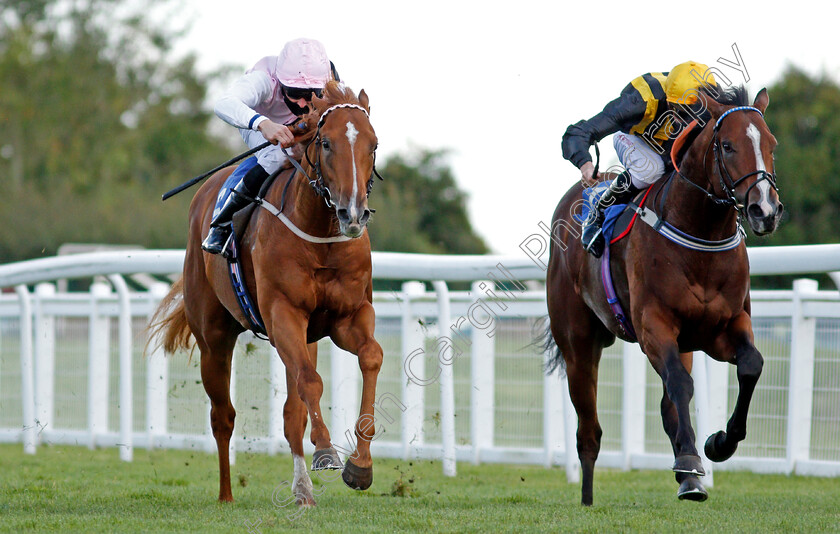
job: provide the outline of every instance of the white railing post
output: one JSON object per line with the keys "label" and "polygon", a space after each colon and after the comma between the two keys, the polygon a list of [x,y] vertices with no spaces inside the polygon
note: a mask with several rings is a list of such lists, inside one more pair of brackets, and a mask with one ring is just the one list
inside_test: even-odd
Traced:
{"label": "white railing post", "polygon": [[55,318],[44,313],[44,300],[55,296],[56,292],[55,285],[48,283],[41,283],[35,286],[35,323],[34,350],[35,362],[34,375],[36,419],[40,428],[55,428],[54,422],[55,370]]}
{"label": "white railing post", "polygon": [[709,390],[707,367],[708,358],[705,353],[697,351],[692,354],[692,375],[694,383],[695,397],[695,413],[697,424],[697,432],[701,439],[697,440],[702,463],[706,474],[701,479],[704,485],[712,488],[714,484],[713,475],[713,463],[705,456],[704,447],[705,439],[701,438],[711,434]]}
{"label": "white railing post", "polygon": [[548,468],[554,465],[565,438],[565,416],[563,394],[564,382],[562,377],[563,371],[558,370],[550,374],[543,373],[543,446],[545,454],[544,466]]}
{"label": "white railing post", "polygon": [[406,282],[401,286],[404,297],[402,312],[401,338],[402,370],[400,376],[402,399],[406,409],[401,416],[401,434],[402,458],[406,460],[413,456],[413,452],[424,442],[423,424],[424,416],[424,390],[422,381],[427,379],[425,371],[425,334],[420,323],[420,318],[412,311],[414,299],[425,294],[425,285],[420,282]]}
{"label": "white railing post", "polygon": [[278,353],[272,348],[268,352],[269,362],[270,384],[269,407],[269,444],[268,451],[270,455],[275,455],[280,449],[281,440],[284,439],[284,423],[283,414],[287,388],[286,382],[285,367]]}
{"label": "white railing post", "polygon": [[33,345],[32,305],[30,294],[26,285],[17,285],[15,290],[19,298],[21,311],[20,320],[20,342],[21,376],[22,434],[24,449],[25,454],[35,454],[37,437],[34,392]]}
{"label": "white railing post", "polygon": [[[488,334],[495,329],[488,330],[477,328],[472,328],[471,339],[471,385],[470,389],[471,395],[471,439],[473,450],[473,464],[479,464],[481,460],[481,449],[486,448],[492,448],[494,440],[495,344],[495,338]],[[481,292],[483,287],[487,287],[491,282],[474,282],[471,287],[472,295],[477,295]]]}
{"label": "white railing post", "polygon": [[789,371],[790,375],[788,400],[787,453],[788,473],[794,472],[798,461],[808,460],[810,451],[811,423],[813,396],[815,339],[816,335],[816,318],[806,317],[803,310],[803,300],[811,293],[816,293],[818,289],[818,281],[807,279],[797,279],[793,285],[793,306]]}
{"label": "white railing post", "polygon": [[359,383],[358,379],[359,373],[358,359],[352,354],[331,343],[330,357],[331,361],[331,378],[330,382],[332,406],[332,421],[331,425],[333,441],[341,443],[345,438],[349,439],[348,449],[352,449],[355,442],[355,425],[357,420],[360,403],[359,394]]}
{"label": "white railing post", "polygon": [[89,324],[88,383],[87,407],[88,415],[87,419],[89,436],[88,447],[92,449],[96,446],[97,436],[106,433],[108,429],[109,410],[110,354],[110,318],[100,312],[104,306],[103,301],[109,299],[112,293],[109,285],[101,282],[95,282],[90,286],[91,300]]}
{"label": "white railing post", "polygon": [[622,350],[622,396],[621,427],[623,463],[623,470],[630,470],[633,455],[644,453],[645,427],[646,376],[647,358],[637,343],[624,342]]}
{"label": "white railing post", "polygon": [[[449,358],[447,358],[445,349],[439,346],[435,348],[439,351],[437,363],[440,367],[441,414],[442,452],[443,475],[451,477],[456,476],[455,437],[454,367],[455,347],[449,344]],[[433,285],[438,298],[438,321],[440,338],[442,339],[445,333],[448,333],[452,324],[451,313],[451,306],[448,288],[444,281],[434,281]]]}
{"label": "white railing post", "polygon": [[109,279],[118,293],[119,303],[119,357],[120,379],[119,407],[120,415],[120,458],[124,461],[132,461],[133,457],[133,355],[133,347],[131,319],[130,297],[128,287],[124,279],[119,275],[108,275]]}
{"label": "white railing post", "polygon": [[[159,337],[149,341],[148,347],[150,351],[146,356],[146,411],[148,442],[148,446],[150,450],[154,448],[157,437],[167,435],[169,368],[167,359]],[[169,285],[162,283],[158,283],[151,286],[148,293],[152,305],[150,309],[154,310],[159,302],[165,297],[169,290]]]}

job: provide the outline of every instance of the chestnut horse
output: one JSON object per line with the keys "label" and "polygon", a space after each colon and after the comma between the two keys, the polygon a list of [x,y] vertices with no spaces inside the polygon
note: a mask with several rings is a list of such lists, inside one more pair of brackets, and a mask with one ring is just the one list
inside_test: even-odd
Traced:
{"label": "chestnut horse", "polygon": [[700,92],[711,117],[688,148],[676,172],[652,185],[648,195],[656,200],[645,207],[647,219],[655,212],[666,228],[695,246],[682,246],[660,234],[650,225],[637,221],[628,236],[611,245],[611,262],[615,291],[632,327],[624,327],[607,301],[600,262],[580,248],[569,218],[581,199],[582,185],[576,184],[560,201],[553,216],[554,236],[547,275],[547,298],[550,321],[549,346],[556,342],[556,351],[549,361],[549,370],[565,365],[572,402],[578,415],[577,448],[582,470],[582,505],[592,505],[594,466],[599,453],[601,433],[596,407],[598,367],[602,349],[615,341],[616,336],[631,342],[633,329],[644,352],[665,386],[660,408],[665,430],[673,446],[679,498],[701,501],[708,497],[698,478],[704,473],[690,420],[689,402],[693,395],[690,351],[704,351],[714,359],[735,364],[740,388],[734,410],[725,430],[710,436],[704,449],[709,460],[719,462],[729,458],[746,435],[746,420],[750,400],[763,366],[763,358],[754,345],[750,313],[748,257],[738,220],[744,215],[755,235],[772,234],[782,214],[773,172],[773,152],[776,142],[762,116],[770,100],[765,89],[759,92],[752,107],[747,105],[745,89],[738,87],[712,97],[708,90]]}
{"label": "chestnut horse", "polygon": [[[373,173],[377,139],[369,120],[369,102],[364,90],[356,97],[350,89],[331,81],[320,98],[313,98],[314,111],[304,118],[306,132],[296,138],[296,148],[304,150],[303,165],[299,171],[284,170],[264,195],[267,203],[253,211],[239,247],[246,286],[263,321],[268,338],[284,363],[288,391],[284,411],[284,432],[294,458],[294,480],[292,488],[299,505],[315,505],[312,486],[304,458],[303,438],[308,416],[311,423],[311,440],[315,447],[312,469],[339,469],[343,466],[332,444],[320,404],[324,384],[316,370],[317,341],[327,335],[340,347],[358,356],[363,382],[360,416],[355,426],[356,448],[345,464],[342,478],[350,488],[366,490],[372,482],[371,440],[374,434],[373,408],[377,378],[384,353],[374,337],[370,242],[365,228],[370,216],[367,199]],[[213,175],[196,194],[192,202],[183,276],[162,302],[151,328],[161,333],[166,352],[187,348],[193,335],[199,349],[203,385],[211,401],[211,425],[218,449],[220,473],[219,501],[232,501],[228,450],[236,414],[229,395],[232,353],[238,334],[251,327],[236,300],[224,257],[204,253],[199,245],[207,234],[218,191],[233,168],[227,168]],[[269,211],[279,206],[280,213]]]}

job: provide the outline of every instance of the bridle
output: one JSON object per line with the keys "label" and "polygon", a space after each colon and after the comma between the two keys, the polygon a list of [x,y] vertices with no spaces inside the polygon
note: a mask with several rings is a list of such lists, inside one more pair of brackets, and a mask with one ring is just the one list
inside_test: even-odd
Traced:
{"label": "bridle", "polygon": [[[283,214],[288,189],[296,173],[300,173],[307,181],[317,195],[323,197],[328,208],[338,210],[338,206],[332,199],[332,195],[323,177],[320,162],[320,149],[315,148],[318,152],[317,162],[313,163],[309,155],[312,144],[316,142],[321,144],[321,129],[328,114],[337,109],[344,108],[352,108],[361,110],[369,118],[367,110],[356,104],[346,103],[334,105],[323,112],[318,122],[316,134],[305,147],[305,154],[310,167],[314,169],[317,177],[313,179],[291,154],[287,154],[287,159],[297,172],[291,174],[283,187],[279,209],[264,199],[273,180],[282,169],[277,170],[263,185],[259,195],[255,200],[257,204],[264,208],[286,225],[297,236],[309,242],[322,244],[329,243],[338,243],[348,241],[354,238],[342,235],[327,237],[318,237],[309,235],[297,227],[288,217]],[[372,174],[368,181],[366,194],[369,196],[373,183],[374,176],[384,180],[375,169],[375,152],[374,150],[374,162]],[[371,214],[375,211],[370,209]]]}
{"label": "bridle", "polygon": [[[672,156],[675,172],[688,183],[698,189],[717,205],[732,206],[741,216],[744,205],[738,202],[735,195],[735,189],[748,178],[758,175],[759,177],[746,191],[744,198],[747,198],[751,190],[764,180],[768,181],[772,188],[778,193],[775,173],[770,173],[765,170],[757,170],[746,174],[737,179],[733,180],[722,158],[721,151],[721,142],[719,133],[723,120],[732,113],[738,111],[748,111],[757,112],[763,119],[763,113],[757,108],[750,106],[738,106],[725,111],[717,120],[713,130],[713,136],[704,154],[704,167],[710,150],[713,151],[721,187],[726,196],[722,198],[698,185],[681,173]],[[707,177],[710,187],[712,181]]]}
{"label": "bridle", "polygon": [[[317,148],[317,157],[315,162],[312,162],[310,155],[310,148],[314,142],[318,147],[322,142],[321,133],[321,129],[327,117],[332,111],[343,108],[349,108],[361,110],[369,119],[368,111],[363,107],[359,105],[350,103],[343,103],[332,106],[323,112],[320,117],[317,124],[316,134],[307,145],[304,152],[308,163],[315,171],[316,178],[313,179],[293,158],[289,158],[290,162],[295,166],[296,170],[302,174],[308,181],[310,185],[317,195],[323,198],[328,208],[337,209],[337,205],[332,199],[332,194],[324,179],[321,167],[321,150]],[[375,164],[376,155],[374,151],[374,161],[372,174],[367,183],[367,189],[366,194],[369,196],[372,189],[374,176],[383,179],[376,169]]]}

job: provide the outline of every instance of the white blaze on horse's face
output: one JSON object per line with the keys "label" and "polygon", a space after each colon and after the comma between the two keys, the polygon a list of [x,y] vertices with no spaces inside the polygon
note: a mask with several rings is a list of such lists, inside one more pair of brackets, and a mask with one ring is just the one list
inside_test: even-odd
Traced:
{"label": "white blaze on horse's face", "polygon": [[348,121],[346,124],[346,136],[350,146],[351,154],[351,158],[353,162],[353,173],[352,171],[353,186],[351,195],[350,210],[350,215],[353,220],[357,217],[357,208],[354,201],[358,192],[357,167],[355,157],[355,143],[358,135],[358,131],[352,122]]}
{"label": "white blaze on horse's face", "polygon": [[[756,170],[761,171],[766,171],[766,168],[761,150],[761,135],[758,129],[754,124],[750,123],[746,130],[746,134],[752,142],[756,160]],[[761,195],[759,203],[762,213],[765,217],[769,217],[775,213],[775,208],[770,200],[770,196],[771,186],[767,180],[763,180],[758,183],[757,187]]]}

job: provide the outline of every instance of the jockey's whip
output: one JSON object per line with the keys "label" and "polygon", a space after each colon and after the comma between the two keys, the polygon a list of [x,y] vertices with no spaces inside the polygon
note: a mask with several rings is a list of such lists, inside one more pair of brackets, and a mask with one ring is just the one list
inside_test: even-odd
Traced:
{"label": "jockey's whip", "polygon": [[266,141],[266,142],[237,156],[225,162],[211,170],[201,175],[187,181],[162,195],[162,202],[173,196],[203,180],[214,173],[241,160],[242,159],[271,145],[271,142]]}

